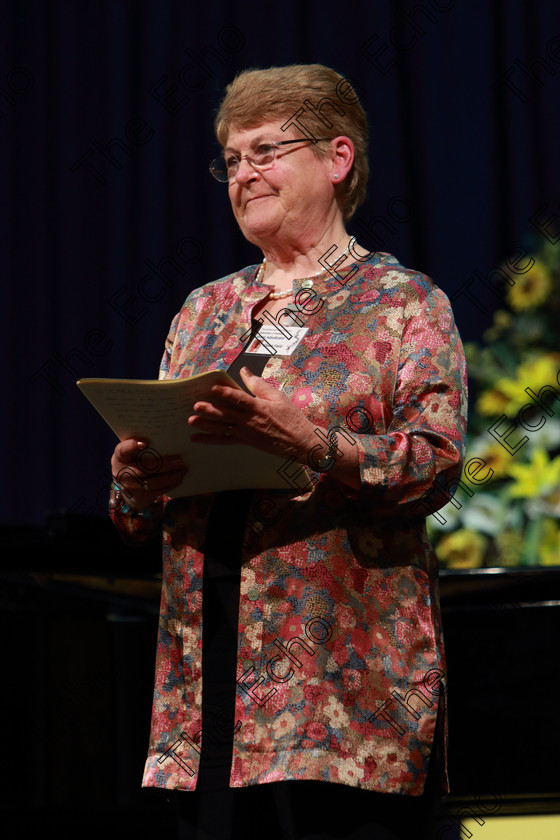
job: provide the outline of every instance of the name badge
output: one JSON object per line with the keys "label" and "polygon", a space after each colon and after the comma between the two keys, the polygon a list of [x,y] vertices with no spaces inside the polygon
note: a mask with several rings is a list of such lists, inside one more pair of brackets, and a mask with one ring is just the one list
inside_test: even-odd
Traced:
{"label": "name badge", "polygon": [[287,338],[280,329],[272,325],[261,325],[258,335],[250,343],[245,352],[258,355],[272,355],[291,356],[307,332],[309,328],[305,327],[282,327],[290,334]]}

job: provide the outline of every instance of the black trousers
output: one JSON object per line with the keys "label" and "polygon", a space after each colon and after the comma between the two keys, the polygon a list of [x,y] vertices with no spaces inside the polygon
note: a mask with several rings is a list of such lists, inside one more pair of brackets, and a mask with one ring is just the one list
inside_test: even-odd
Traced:
{"label": "black trousers", "polygon": [[437,800],[429,791],[421,797],[382,794],[341,785],[315,781],[287,781],[213,792],[205,790],[176,794],[179,825],[179,840],[245,840],[253,836],[274,840],[435,840],[435,831]]}
{"label": "black trousers", "polygon": [[309,781],[276,782],[243,788],[228,788],[233,744],[239,592],[242,538],[250,491],[218,493],[212,507],[206,534],[203,587],[202,724],[203,733],[199,777],[196,792],[176,792],[180,840],[245,840],[253,835],[270,840],[411,840],[433,840],[433,827],[436,801],[430,772],[425,795],[421,797],[381,794],[332,783]]}

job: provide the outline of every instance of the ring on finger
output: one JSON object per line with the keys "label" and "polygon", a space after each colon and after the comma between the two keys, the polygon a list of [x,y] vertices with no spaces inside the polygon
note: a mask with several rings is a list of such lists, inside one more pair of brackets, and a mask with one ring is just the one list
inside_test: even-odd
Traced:
{"label": "ring on finger", "polygon": [[149,484],[147,480],[144,480],[142,484],[144,490],[147,491],[149,490]]}

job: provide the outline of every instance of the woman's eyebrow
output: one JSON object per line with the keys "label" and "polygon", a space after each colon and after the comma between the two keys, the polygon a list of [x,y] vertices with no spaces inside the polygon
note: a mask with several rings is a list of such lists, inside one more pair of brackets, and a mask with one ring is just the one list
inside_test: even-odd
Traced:
{"label": "woman's eyebrow", "polygon": [[[279,142],[272,140],[268,134],[259,134],[250,142],[249,147],[252,149],[264,139],[265,139],[271,142]],[[230,146],[225,146],[222,153],[231,152],[238,153],[238,149]]]}

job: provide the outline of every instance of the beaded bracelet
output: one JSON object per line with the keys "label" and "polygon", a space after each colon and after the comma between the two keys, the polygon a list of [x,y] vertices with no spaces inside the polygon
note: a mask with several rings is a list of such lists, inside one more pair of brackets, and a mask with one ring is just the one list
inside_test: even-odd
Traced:
{"label": "beaded bracelet", "polygon": [[148,507],[141,511],[136,510],[125,503],[120,503],[123,498],[121,487],[114,481],[112,483],[112,489],[114,493],[114,498],[116,503],[113,509],[117,509],[124,514],[129,516],[132,518],[149,519],[157,512],[162,496],[157,496]]}

